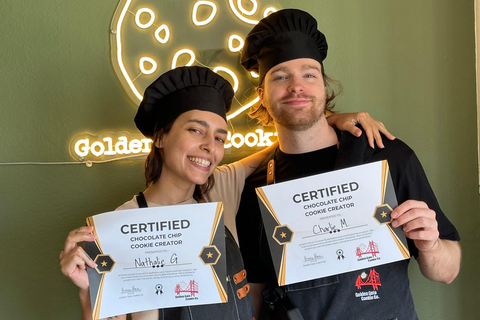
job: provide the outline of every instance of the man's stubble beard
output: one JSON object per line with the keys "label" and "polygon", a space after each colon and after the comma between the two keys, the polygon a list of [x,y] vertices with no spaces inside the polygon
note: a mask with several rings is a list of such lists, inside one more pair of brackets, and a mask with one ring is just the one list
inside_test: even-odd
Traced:
{"label": "man's stubble beard", "polygon": [[[308,109],[304,109],[293,112],[286,107],[281,105],[281,100],[276,106],[272,108],[269,100],[265,98],[263,102],[265,107],[272,117],[276,125],[279,125],[291,131],[303,131],[309,129],[319,121],[324,113],[325,109],[325,99],[321,99],[324,101],[320,101],[314,96],[303,96],[301,97],[310,99],[311,103]],[[298,116],[299,113],[302,113],[301,117]]]}

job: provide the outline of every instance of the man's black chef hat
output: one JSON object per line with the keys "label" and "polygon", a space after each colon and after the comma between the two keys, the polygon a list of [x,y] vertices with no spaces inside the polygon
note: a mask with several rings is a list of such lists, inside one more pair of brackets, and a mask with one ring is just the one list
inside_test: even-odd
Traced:
{"label": "man's black chef hat", "polygon": [[259,74],[259,83],[262,83],[266,73],[274,66],[286,61],[302,58],[310,58],[318,61],[323,66],[322,61],[326,58],[328,47],[324,34],[317,29],[317,21],[309,13],[295,9],[284,9],[269,15],[261,20],[250,32],[245,39],[245,43],[241,58],[241,64],[248,71],[253,71]]}
{"label": "man's black chef hat", "polygon": [[226,120],[226,114],[230,109],[234,93],[233,89],[230,83],[219,75],[207,68],[194,66],[179,67],[166,72],[145,89],[145,93],[134,120],[138,129],[148,138],[152,138],[155,132],[161,129],[169,122],[183,113],[194,109],[216,113]]}

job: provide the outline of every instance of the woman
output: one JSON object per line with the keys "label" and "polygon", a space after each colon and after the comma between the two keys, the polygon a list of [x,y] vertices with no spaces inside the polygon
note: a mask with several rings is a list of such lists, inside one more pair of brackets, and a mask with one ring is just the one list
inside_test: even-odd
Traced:
{"label": "woman", "polygon": [[[147,189],[117,209],[121,209],[197,203],[207,201],[223,201],[226,233],[227,283],[228,303],[187,307],[180,307],[145,311],[132,314],[132,319],[254,319],[254,314],[251,299],[249,294],[240,253],[236,244],[235,215],[243,187],[244,180],[275,146],[234,163],[215,170],[224,153],[224,145],[227,135],[226,115],[230,108],[234,93],[230,84],[220,76],[206,68],[198,67],[179,67],[162,75],[146,89],[144,97],[135,118],[136,125],[143,134],[153,140],[152,149],[146,160],[145,171]],[[72,231],[66,239],[64,249],[60,255],[62,272],[78,287],[82,309],[83,319],[92,319],[89,292],[89,285],[86,266],[95,267],[95,263],[91,259],[77,243],[84,241],[94,241],[93,228],[84,226]],[[368,116],[361,123],[371,133],[381,131],[388,134],[381,123],[375,121]],[[342,129],[355,122],[357,116],[348,116],[336,119]],[[126,315],[121,315],[114,318],[126,319]],[[358,129],[351,125],[350,131]]]}

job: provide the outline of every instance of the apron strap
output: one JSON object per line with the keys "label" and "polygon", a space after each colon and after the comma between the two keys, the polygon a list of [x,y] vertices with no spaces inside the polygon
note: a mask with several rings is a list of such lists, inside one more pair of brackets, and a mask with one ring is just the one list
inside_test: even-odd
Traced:
{"label": "apron strap", "polygon": [[139,193],[136,197],[137,202],[139,206],[139,208],[147,208],[148,206],[144,195],[143,192],[139,192]]}

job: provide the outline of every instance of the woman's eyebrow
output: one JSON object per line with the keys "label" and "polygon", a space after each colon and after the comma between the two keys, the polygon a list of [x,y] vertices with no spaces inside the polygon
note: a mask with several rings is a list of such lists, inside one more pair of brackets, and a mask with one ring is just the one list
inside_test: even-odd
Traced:
{"label": "woman's eyebrow", "polygon": [[204,127],[208,128],[210,127],[208,123],[205,121],[197,119],[191,119],[186,122],[193,122],[198,124]]}
{"label": "woman's eyebrow", "polygon": [[[192,120],[188,120],[188,122],[193,122],[198,124],[206,128],[210,128],[210,125],[206,121],[198,119],[190,119]],[[228,134],[227,130],[225,130],[220,128],[216,130],[219,133],[224,134]]]}
{"label": "woman's eyebrow", "polygon": [[227,135],[228,134],[227,130],[225,130],[220,128],[216,130],[217,132],[223,134]]}

